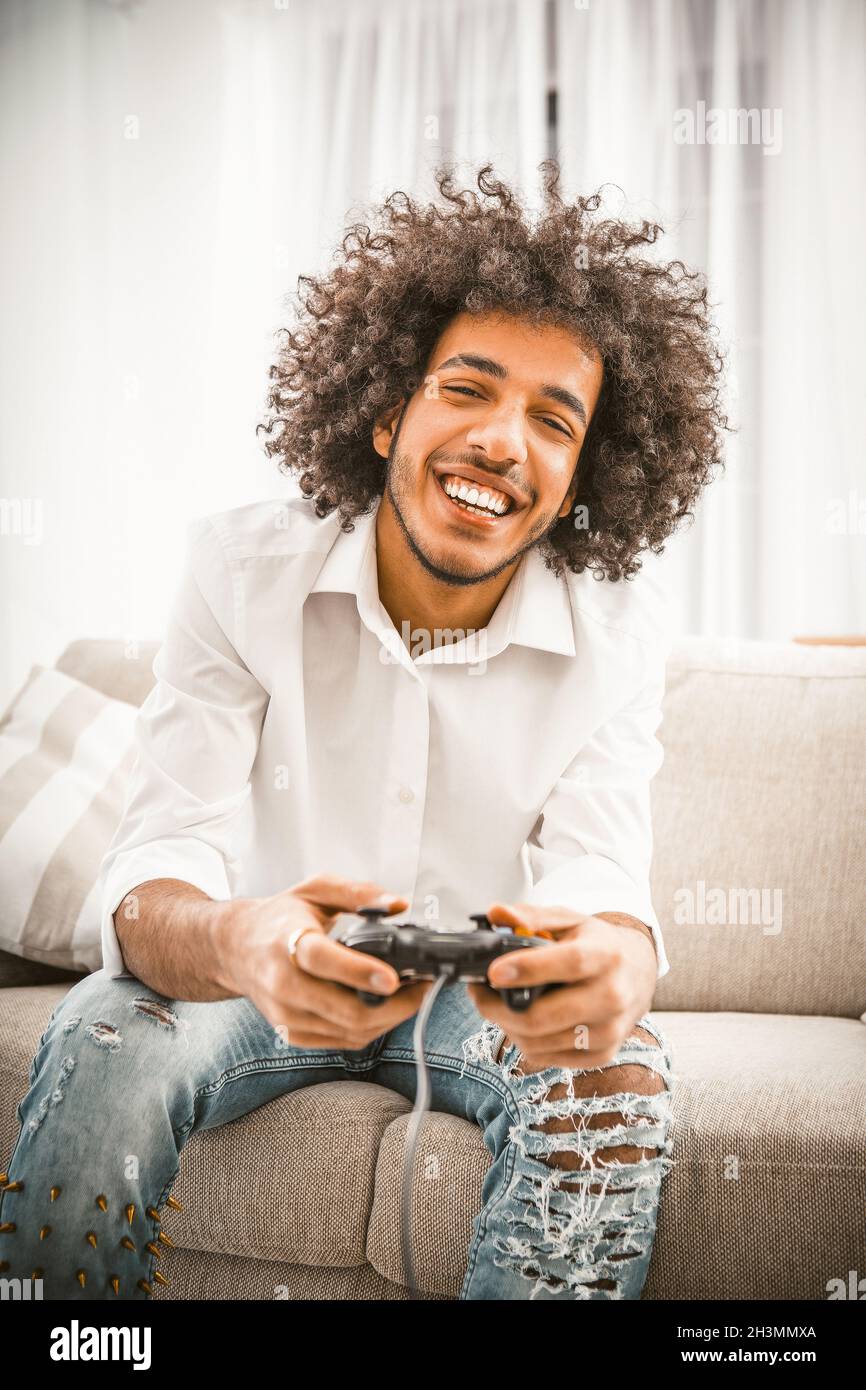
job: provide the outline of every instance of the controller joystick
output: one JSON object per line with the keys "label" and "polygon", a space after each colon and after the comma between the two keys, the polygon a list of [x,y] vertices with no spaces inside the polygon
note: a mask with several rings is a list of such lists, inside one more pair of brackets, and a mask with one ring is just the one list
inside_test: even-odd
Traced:
{"label": "controller joystick", "polygon": [[368,907],[364,907],[359,909],[357,914],[369,921],[375,923],[389,915],[386,908]]}

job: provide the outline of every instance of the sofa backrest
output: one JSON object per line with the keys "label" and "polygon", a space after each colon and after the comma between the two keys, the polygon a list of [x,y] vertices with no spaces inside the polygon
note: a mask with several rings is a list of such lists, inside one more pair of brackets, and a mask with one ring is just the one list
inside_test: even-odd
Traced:
{"label": "sofa backrest", "polygon": [[[652,785],[655,852],[652,873],[653,901],[664,931],[671,972],[660,981],[654,1007],[661,1009],[797,1013],[859,1017],[866,1006],[866,649],[687,637],[678,638],[670,653],[661,737],[666,758]],[[57,663],[62,670],[114,697],[140,704],[153,684],[154,642],[127,649],[121,641],[73,642]]]}
{"label": "sofa backrest", "polygon": [[660,1009],[765,1012],[860,1017],[866,1004],[866,648],[680,638],[670,653],[661,737],[666,758],[652,785],[654,842],[653,901],[664,930],[671,971],[660,982],[654,1006]]}

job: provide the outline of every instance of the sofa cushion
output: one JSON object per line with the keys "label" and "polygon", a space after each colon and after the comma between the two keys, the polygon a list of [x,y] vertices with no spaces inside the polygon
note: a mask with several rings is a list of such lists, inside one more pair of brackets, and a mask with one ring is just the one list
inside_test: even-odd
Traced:
{"label": "sofa cushion", "polygon": [[661,735],[665,759],[652,784],[654,843],[652,894],[672,968],[659,982],[654,1007],[663,1010],[727,1010],[858,1017],[866,1010],[866,878],[862,840],[866,821],[866,647],[807,647],[793,643],[734,643],[690,637],[675,643],[669,658]]}
{"label": "sofa cushion", "polygon": [[[408,1289],[384,1279],[368,1265],[348,1267],[291,1264],[218,1254],[214,1252],[194,1252],[178,1248],[161,1261],[161,1268],[170,1281],[167,1285],[154,1284],[154,1301],[248,1300],[255,1301],[292,1300],[344,1301],[406,1301],[409,1297]],[[427,1295],[446,1302],[446,1295]]]}
{"label": "sofa cushion", "polygon": [[349,1266],[365,1264],[368,1222],[373,1201],[376,1162],[381,1140],[393,1120],[410,1106],[404,1096],[361,1080],[315,1084],[281,1097],[218,1129],[193,1133],[181,1153],[180,1169],[172,1191],[183,1206],[183,1217],[166,1224],[166,1229],[179,1247],[312,1265]]}
{"label": "sofa cushion", "polygon": [[668,1176],[655,1250],[644,1292],[646,1298],[778,1300],[826,1300],[829,1280],[847,1278],[849,1269],[863,1268],[863,1213],[866,1202],[866,1027],[859,1021],[839,1018],[728,1013],[653,1013],[674,1048],[675,1167]]}
{"label": "sofa cushion", "polygon": [[[417,1278],[425,1292],[457,1297],[465,1270],[474,1221],[480,1209],[483,1180],[492,1160],[477,1125],[458,1116],[434,1112],[425,1117],[419,1137],[412,1187],[413,1218],[412,1229]],[[372,1266],[391,1282],[404,1284],[401,1248],[401,1223],[402,1166],[410,1115],[395,1118],[384,1134],[378,1156],[374,1201],[368,1230],[367,1255]]]}

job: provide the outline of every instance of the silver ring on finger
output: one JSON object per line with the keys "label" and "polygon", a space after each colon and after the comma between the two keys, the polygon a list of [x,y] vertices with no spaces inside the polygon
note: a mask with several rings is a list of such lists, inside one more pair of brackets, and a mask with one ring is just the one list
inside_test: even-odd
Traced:
{"label": "silver ring on finger", "polygon": [[314,931],[318,931],[317,927],[311,924],[303,924],[292,929],[288,935],[287,942],[288,953],[293,959],[296,955],[297,947],[302,936],[307,932]]}

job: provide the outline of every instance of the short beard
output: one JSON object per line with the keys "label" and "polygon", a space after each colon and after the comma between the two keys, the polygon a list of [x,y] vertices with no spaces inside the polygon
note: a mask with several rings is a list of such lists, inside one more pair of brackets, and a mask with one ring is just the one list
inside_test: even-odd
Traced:
{"label": "short beard", "polygon": [[389,450],[385,483],[385,490],[411,552],[427,573],[440,582],[455,587],[466,587],[484,582],[497,576],[514,564],[529,550],[541,543],[559,521],[558,513],[550,520],[540,519],[528,541],[515,552],[492,568],[481,573],[466,574],[443,568],[435,563],[425,553],[412,533],[401,510],[393,483],[396,477],[399,486],[402,480],[410,480],[413,472],[411,462],[406,455],[399,454],[396,447],[400,432],[398,426]]}

